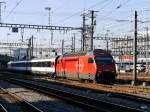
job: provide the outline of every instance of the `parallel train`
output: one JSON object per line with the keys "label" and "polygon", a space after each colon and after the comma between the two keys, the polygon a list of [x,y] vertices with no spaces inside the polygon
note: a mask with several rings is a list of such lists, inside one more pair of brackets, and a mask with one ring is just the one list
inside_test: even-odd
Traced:
{"label": "parallel train", "polygon": [[15,71],[25,72],[29,72],[39,74],[50,74],[50,76],[52,76],[70,79],[81,80],[91,80],[95,82],[112,82],[114,81],[116,77],[116,73],[115,62],[110,53],[109,53],[104,50],[98,49],[96,49],[92,51],[71,53],[65,53],[64,55],[49,59],[45,59],[24,61],[17,61],[9,62],[8,65],[8,70]]}

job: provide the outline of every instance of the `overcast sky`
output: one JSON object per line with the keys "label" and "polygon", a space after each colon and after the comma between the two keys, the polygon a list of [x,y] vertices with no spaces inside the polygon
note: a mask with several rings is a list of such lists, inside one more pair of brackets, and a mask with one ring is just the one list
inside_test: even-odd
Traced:
{"label": "overcast sky", "polygon": [[[46,25],[48,25],[48,11],[44,9],[46,8],[44,7],[51,7],[51,24],[54,25],[67,26],[71,26],[80,27],[82,22],[82,19],[80,15],[84,12],[83,11],[93,10],[100,11],[96,13],[96,19],[97,23],[95,35],[100,34],[105,34],[108,29],[109,33],[115,35],[130,35],[133,33],[134,17],[134,11],[137,10],[138,12],[138,20],[143,21],[149,21],[150,19],[150,0],[0,0],[0,1],[4,1],[7,3],[2,5],[2,22],[9,23],[33,24]],[[24,33],[24,39],[28,38],[32,35],[34,35],[38,44],[42,44],[40,43],[41,41],[44,45],[48,44],[49,36],[49,32],[47,31],[42,31],[38,32],[34,30],[25,30]],[[18,42],[21,37],[21,36],[20,32],[16,34],[12,33],[10,29],[4,28],[0,28],[1,31],[0,36],[0,40],[5,41],[14,42]],[[54,33],[54,41],[58,41],[56,42],[59,43],[61,39],[71,40],[71,38],[70,38],[74,32],[69,32],[66,35],[62,32],[58,32]],[[144,31],[146,26],[149,26],[149,23],[140,23],[139,21],[138,26],[139,31]],[[78,33],[76,38],[80,38],[80,35],[78,31],[74,33]]]}

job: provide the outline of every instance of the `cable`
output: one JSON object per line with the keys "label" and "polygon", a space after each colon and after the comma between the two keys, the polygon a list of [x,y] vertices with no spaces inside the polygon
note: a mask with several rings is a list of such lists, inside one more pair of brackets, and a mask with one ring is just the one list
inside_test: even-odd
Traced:
{"label": "cable", "polygon": [[[81,12],[83,11],[78,11],[80,12],[77,12],[73,14],[70,16],[69,16],[62,20],[58,21],[59,22],[63,22],[75,16],[76,15],[83,13]],[[105,3],[106,1],[110,1],[108,0],[104,0],[100,2],[98,2],[95,4],[84,10],[85,11],[86,11],[92,8],[97,6],[97,5]]]}
{"label": "cable", "polygon": [[104,0],[101,2],[99,2],[93,5],[86,9],[87,10],[88,10],[97,6],[100,4],[104,4],[106,2],[110,0]]}
{"label": "cable", "polygon": [[8,14],[5,18],[5,20],[12,14],[17,7],[18,5],[19,7],[20,3],[24,0],[19,0],[14,7]]}
{"label": "cable", "polygon": [[[31,12],[23,11],[13,11],[14,14],[23,15],[35,15],[44,16],[46,15],[42,13],[44,12],[34,11],[29,11]],[[5,12],[8,13],[8,12],[9,11]]]}
{"label": "cable", "polygon": [[[126,0],[126,1],[122,3],[118,3],[120,4],[113,10],[106,15],[102,16],[104,17],[111,18],[113,17],[108,17],[108,15],[112,14],[116,11],[122,7],[130,1],[132,0]],[[123,4],[123,5],[122,6],[122,4]]]}

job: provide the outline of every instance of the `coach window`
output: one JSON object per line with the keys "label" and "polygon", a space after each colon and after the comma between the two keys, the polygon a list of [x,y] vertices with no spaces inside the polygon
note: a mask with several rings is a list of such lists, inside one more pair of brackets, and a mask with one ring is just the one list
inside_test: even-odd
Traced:
{"label": "coach window", "polygon": [[38,62],[37,65],[37,67],[41,67],[41,62]]}
{"label": "coach window", "polygon": [[33,62],[33,66],[36,67],[37,67],[37,62]]}
{"label": "coach window", "polygon": [[29,62],[26,63],[28,68],[29,66],[30,68],[30,63]]}
{"label": "coach window", "polygon": [[39,67],[42,67],[43,65],[43,63],[41,62],[39,62]]}
{"label": "coach window", "polygon": [[48,62],[48,67],[51,67],[51,62]]}
{"label": "coach window", "polygon": [[38,67],[38,63],[36,62],[34,62],[34,67]]}
{"label": "coach window", "polygon": [[37,67],[37,65],[38,67],[37,62],[31,62],[33,63],[33,67]]}
{"label": "coach window", "polygon": [[28,62],[28,66],[31,67],[31,62]]}
{"label": "coach window", "polygon": [[32,62],[32,66],[35,67],[37,67],[37,62]]}
{"label": "coach window", "polygon": [[18,67],[22,67],[22,63],[18,63],[17,66]]}
{"label": "coach window", "polygon": [[42,67],[46,67],[46,62],[42,62]]}
{"label": "coach window", "polygon": [[42,67],[46,67],[46,62],[42,62]]}
{"label": "coach window", "polygon": [[18,63],[15,63],[14,66],[17,67],[18,67]]}
{"label": "coach window", "polygon": [[32,63],[31,61],[31,66],[34,67],[35,66],[33,61]]}
{"label": "coach window", "polygon": [[24,67],[24,63],[21,63],[21,67]]}
{"label": "coach window", "polygon": [[13,67],[17,67],[17,64],[15,63],[14,62]]}
{"label": "coach window", "polygon": [[25,64],[23,63],[21,63],[21,67],[24,67]]}
{"label": "coach window", "polygon": [[23,67],[23,63],[19,63],[18,62],[17,67]]}
{"label": "coach window", "polygon": [[48,62],[45,62],[45,67],[48,67]]}
{"label": "coach window", "polygon": [[43,66],[42,62],[38,62],[38,67],[42,67]]}
{"label": "coach window", "polygon": [[44,62],[44,67],[47,67],[47,62]]}
{"label": "coach window", "polygon": [[20,66],[23,67],[24,67],[24,63],[20,63]]}
{"label": "coach window", "polygon": [[45,67],[45,62],[40,62],[42,63],[41,66],[41,67]]}
{"label": "coach window", "polygon": [[40,67],[40,63],[38,62],[36,62],[36,67]]}
{"label": "coach window", "polygon": [[26,63],[23,63],[23,67],[26,67]]}
{"label": "coach window", "polygon": [[19,64],[15,63],[14,66],[17,67],[19,67],[17,65]]}

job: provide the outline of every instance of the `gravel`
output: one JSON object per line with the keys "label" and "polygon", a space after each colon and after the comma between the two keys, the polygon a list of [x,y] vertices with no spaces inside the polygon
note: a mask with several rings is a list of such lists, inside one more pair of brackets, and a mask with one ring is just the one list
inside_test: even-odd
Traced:
{"label": "gravel", "polygon": [[53,97],[50,97],[40,93],[38,93],[34,91],[27,89],[24,88],[13,84],[11,84],[7,82],[0,80],[0,86],[15,94],[20,97],[24,99],[33,104],[42,110],[46,112],[84,112],[86,111],[82,109],[66,103],[61,100],[57,99]]}
{"label": "gravel", "polygon": [[[3,104],[4,107],[10,112],[22,112],[23,110],[23,109],[20,103],[19,104],[19,100],[18,102],[15,98],[13,98],[9,95],[1,91],[0,92],[1,92],[0,97],[0,103]],[[25,110],[23,111],[25,112]],[[27,112],[27,111],[26,110],[26,112]]]}

